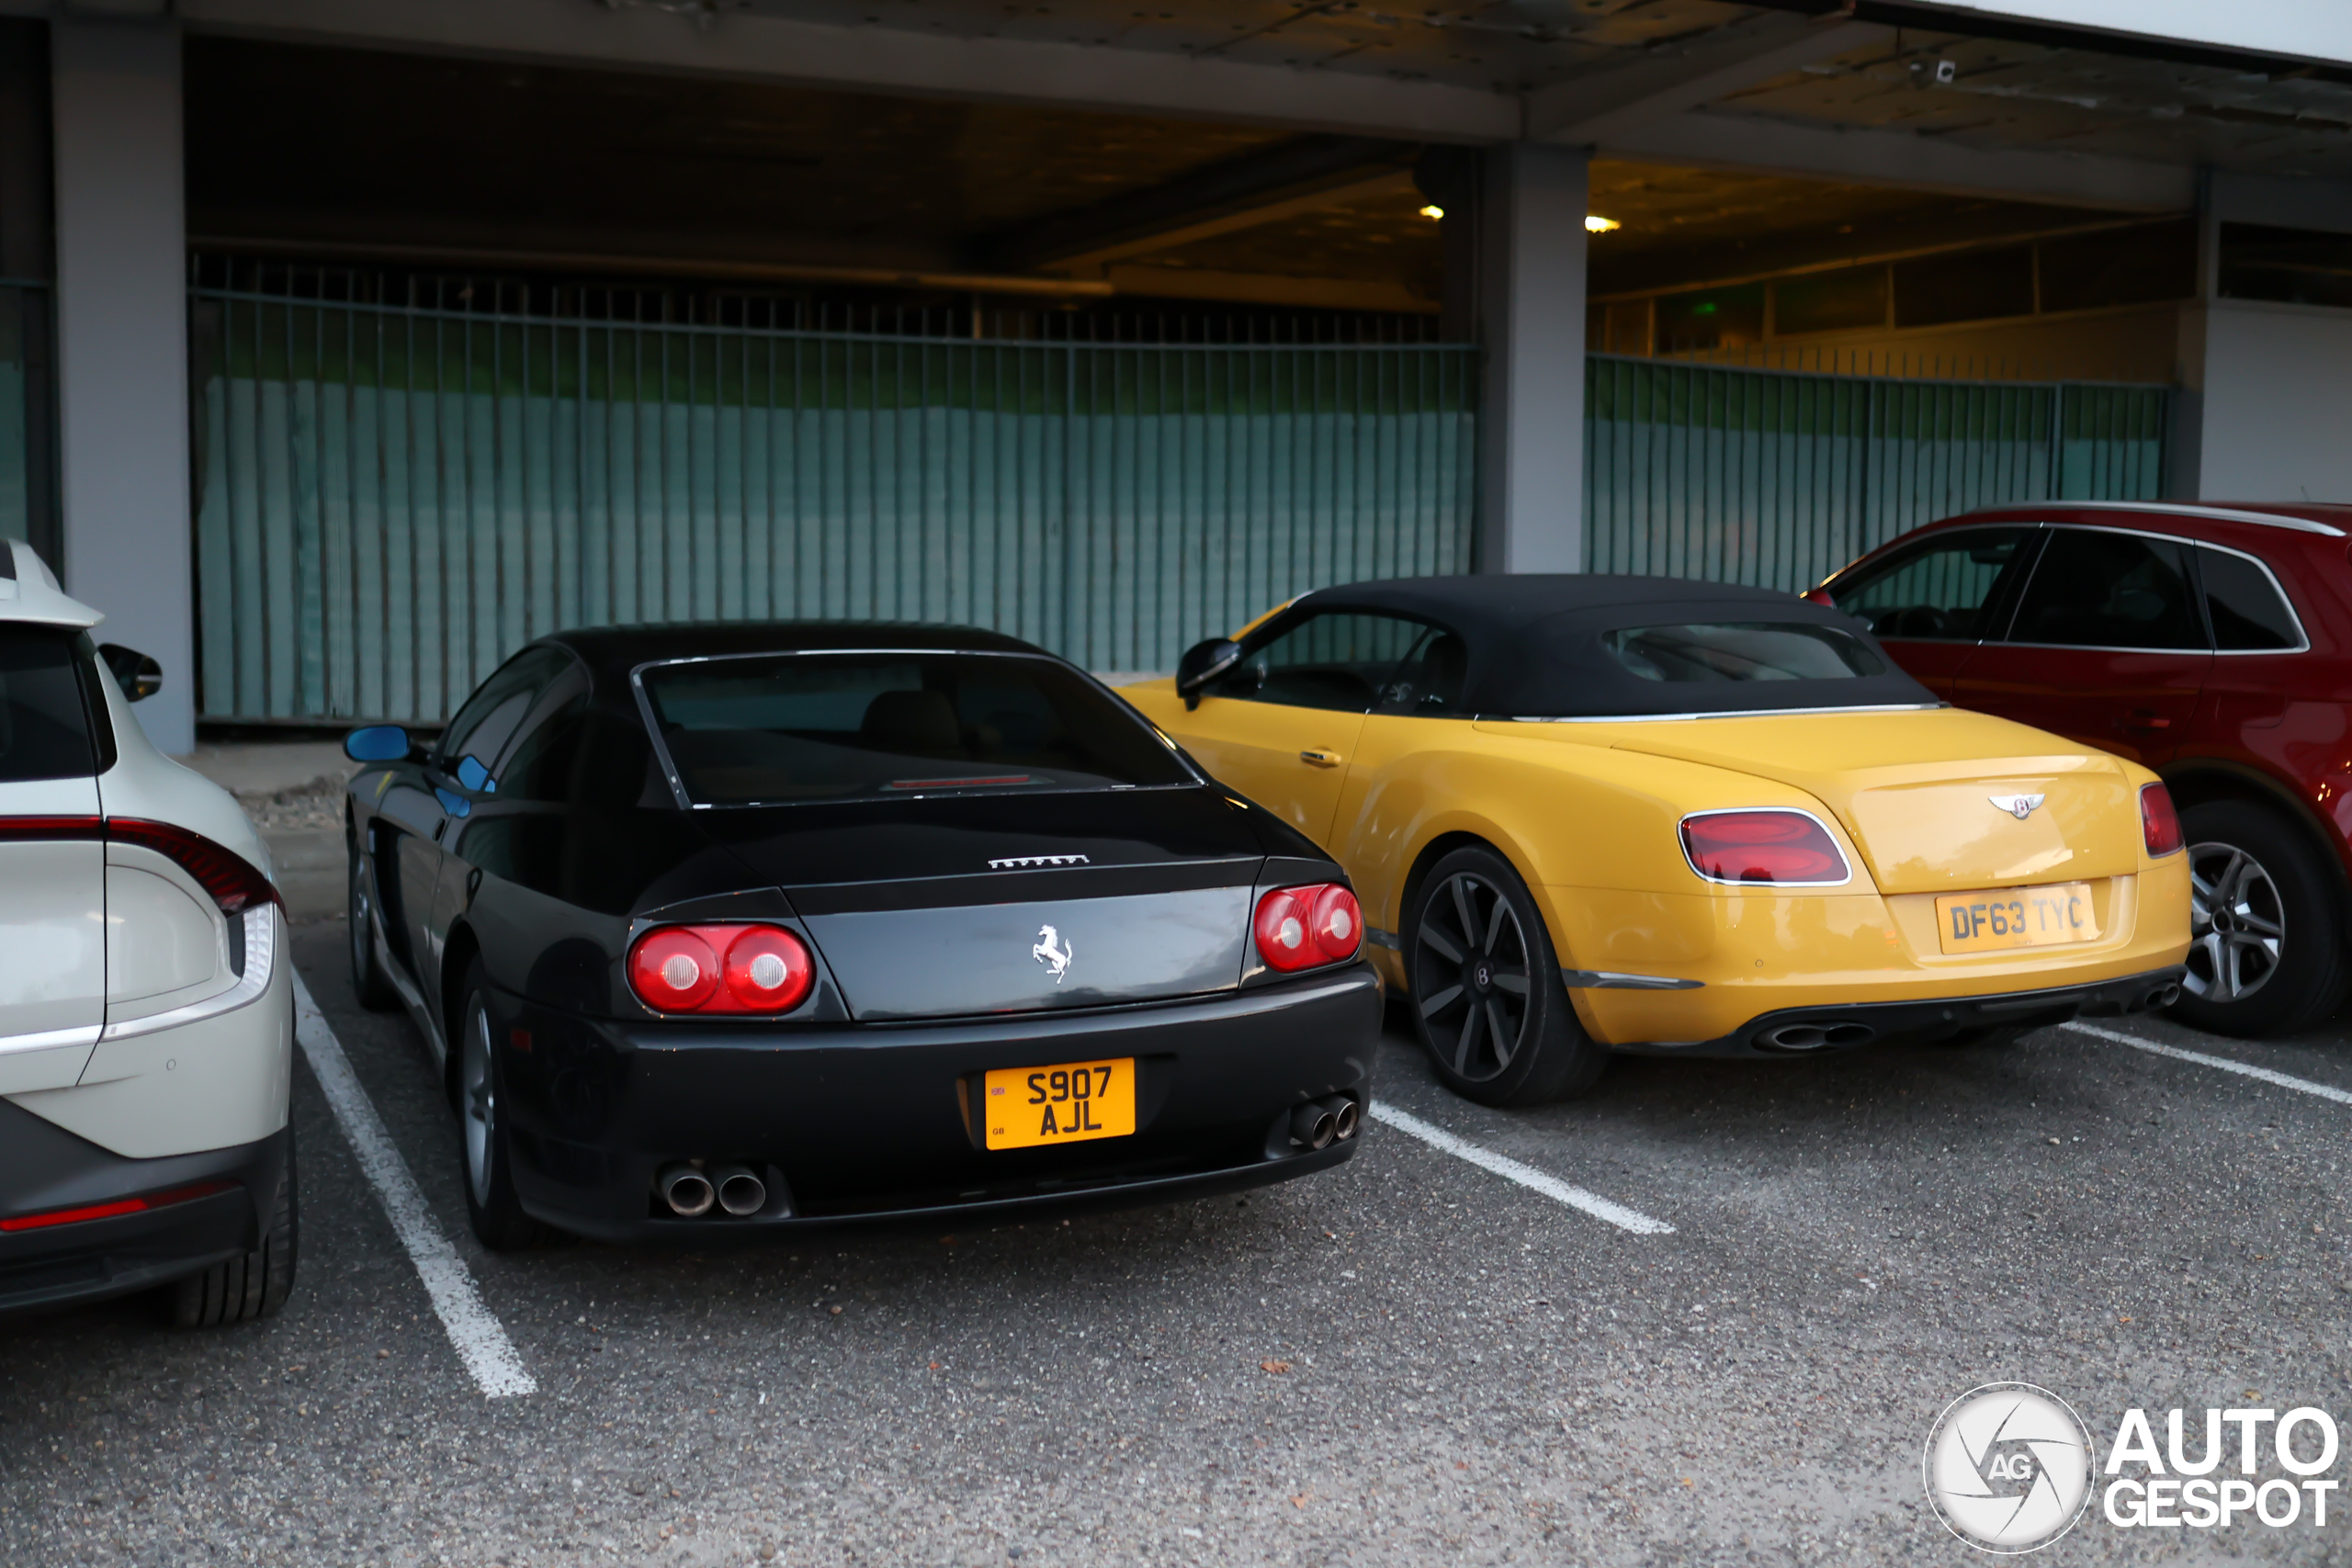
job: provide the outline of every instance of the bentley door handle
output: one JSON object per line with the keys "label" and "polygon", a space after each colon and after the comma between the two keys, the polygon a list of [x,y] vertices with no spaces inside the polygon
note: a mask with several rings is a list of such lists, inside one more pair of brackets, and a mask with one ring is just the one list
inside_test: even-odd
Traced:
{"label": "bentley door handle", "polygon": [[1341,753],[1329,749],[1308,749],[1300,750],[1299,756],[1302,761],[1319,767],[1337,767],[1342,761]]}

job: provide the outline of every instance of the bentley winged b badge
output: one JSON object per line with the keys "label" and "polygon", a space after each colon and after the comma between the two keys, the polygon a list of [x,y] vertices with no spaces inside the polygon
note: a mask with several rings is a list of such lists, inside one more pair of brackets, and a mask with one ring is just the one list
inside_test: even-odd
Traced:
{"label": "bentley winged b badge", "polygon": [[2042,793],[1988,796],[1989,803],[2022,821],[2043,804],[2045,796]]}
{"label": "bentley winged b badge", "polygon": [[1058,986],[1075,956],[1071,947],[1060,935],[1053,925],[1041,926],[1039,940],[1032,948],[1033,957],[1050,967],[1055,984]]}

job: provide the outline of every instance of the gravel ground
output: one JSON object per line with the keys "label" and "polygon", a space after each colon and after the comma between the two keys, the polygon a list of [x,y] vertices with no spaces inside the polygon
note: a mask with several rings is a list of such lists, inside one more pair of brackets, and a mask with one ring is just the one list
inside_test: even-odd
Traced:
{"label": "gravel ground", "polygon": [[242,790],[232,792],[256,826],[265,830],[329,829],[342,826],[344,819],[343,793],[345,781],[341,775],[327,774],[296,786],[273,790]]}
{"label": "gravel ground", "polygon": [[[1397,1036],[1383,1051],[1381,1099],[1476,1144],[1673,1224],[1671,1235],[1633,1235],[1378,1124],[1349,1167],[1242,1198],[950,1235],[876,1230],[804,1235],[772,1250],[648,1253],[579,1243],[504,1258],[473,1247],[455,1179],[452,1121],[406,1021],[357,1011],[341,962],[338,921],[300,928],[296,957],[436,1214],[538,1383],[537,1393],[489,1402],[471,1384],[306,1067],[297,1072],[305,1251],[293,1303],[274,1323],[209,1335],[166,1333],[141,1301],[0,1325],[0,1560],[16,1562],[922,1564],[1975,1562],[1921,1498],[1920,1445],[1945,1404],[1985,1380],[2030,1380],[2071,1400],[2103,1448],[2129,1407],[2312,1404],[2346,1414],[2346,1106],[2064,1030],[1989,1053],[1894,1050],[1787,1065],[1623,1062],[1589,1101],[1504,1114],[1452,1099]],[[2123,1531],[2096,1511],[2040,1561],[2341,1561],[2331,1529]],[[2156,1021],[2128,1029],[2352,1090],[2343,1028],[2284,1045],[2210,1042]]]}

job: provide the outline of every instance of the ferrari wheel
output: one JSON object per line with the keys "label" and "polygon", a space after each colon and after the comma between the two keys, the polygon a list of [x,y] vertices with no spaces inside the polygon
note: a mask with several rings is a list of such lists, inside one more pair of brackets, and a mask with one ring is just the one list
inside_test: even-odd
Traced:
{"label": "ferrari wheel", "polygon": [[369,892],[365,856],[354,846],[349,852],[349,886],[347,931],[352,977],[356,997],[362,1007],[372,1011],[387,1011],[398,1005],[399,998],[377,960],[374,941],[374,903]]}
{"label": "ferrari wheel", "polygon": [[543,1239],[542,1228],[524,1212],[513,1186],[508,1136],[501,1114],[500,1088],[485,983],[478,967],[469,975],[458,1069],[461,1169],[471,1227],[483,1247],[496,1252],[522,1250]]}
{"label": "ferrari wheel", "polygon": [[1404,936],[1415,1027],[1439,1077],[1456,1092],[1484,1104],[1515,1107],[1570,1097],[1590,1089],[1607,1064],[1608,1051],[1584,1032],[1568,1000],[1542,918],[1522,881],[1502,857],[1480,847],[1450,852],[1429,870],[1415,894]]}

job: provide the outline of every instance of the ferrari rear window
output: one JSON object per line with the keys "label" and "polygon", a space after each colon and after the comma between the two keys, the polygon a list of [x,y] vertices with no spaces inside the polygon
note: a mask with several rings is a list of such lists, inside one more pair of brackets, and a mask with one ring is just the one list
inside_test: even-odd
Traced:
{"label": "ferrari rear window", "polygon": [[44,626],[0,623],[0,783],[93,775],[97,764],[77,663],[77,635],[73,631]]}
{"label": "ferrari rear window", "polygon": [[945,652],[861,652],[751,656],[654,665],[639,677],[660,741],[682,790],[695,806],[773,805],[956,794],[1060,792],[1185,784],[1197,782],[1171,750],[1130,710],[1067,667],[1041,658]]}
{"label": "ferrari rear window", "polygon": [[1859,638],[1830,626],[1801,623],[1739,622],[1663,625],[1625,628],[1603,633],[1602,645],[1623,668],[1642,679],[1664,682],[1692,683],[1855,679],[1885,674],[1885,663]]}

